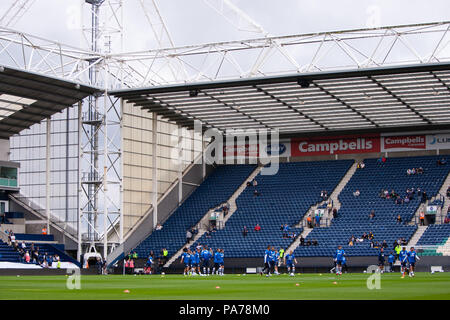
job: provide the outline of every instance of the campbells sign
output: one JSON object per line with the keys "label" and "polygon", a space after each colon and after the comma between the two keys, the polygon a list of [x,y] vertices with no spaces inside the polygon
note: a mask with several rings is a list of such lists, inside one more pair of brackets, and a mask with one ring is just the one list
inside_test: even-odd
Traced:
{"label": "campbells sign", "polygon": [[257,144],[246,144],[244,145],[234,145],[224,146],[224,157],[225,157],[251,158],[260,156],[259,155],[259,149]]}
{"label": "campbells sign", "polygon": [[323,155],[346,154],[380,152],[380,137],[377,135],[364,135],[360,136],[347,136],[331,137],[323,138],[325,137],[307,138],[294,138],[291,142],[291,150],[292,156],[310,156]]}
{"label": "campbells sign", "polygon": [[383,151],[388,151],[394,149],[410,150],[421,149],[426,149],[426,135],[408,135],[406,136],[387,136],[383,137]]}

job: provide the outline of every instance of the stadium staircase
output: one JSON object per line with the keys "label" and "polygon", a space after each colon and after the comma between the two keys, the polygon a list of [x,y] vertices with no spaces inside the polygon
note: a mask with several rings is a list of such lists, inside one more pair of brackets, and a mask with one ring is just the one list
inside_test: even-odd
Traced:
{"label": "stadium staircase", "polygon": [[444,220],[447,213],[447,209],[450,205],[450,198],[446,197],[447,190],[450,185],[450,172],[446,178],[439,191],[437,195],[436,195],[430,199],[425,203],[421,204],[416,211],[413,219],[409,223],[410,225],[419,224],[420,220],[420,212],[425,212],[428,204],[434,204],[432,203],[438,204],[442,207],[440,211],[439,209],[435,219],[435,224],[441,224]]}
{"label": "stadium staircase", "polygon": [[416,231],[409,241],[407,246],[410,247],[414,247],[422,236],[425,231],[426,231],[427,227],[428,226],[418,226],[417,230]]}
{"label": "stadium staircase", "polygon": [[422,235],[417,243],[417,247],[421,247],[423,251],[421,254],[424,255],[450,255],[450,224],[432,224],[427,227],[425,231]]}
{"label": "stadium staircase", "polygon": [[[47,217],[45,213],[45,209],[42,208],[24,195],[20,193],[9,193],[9,199],[21,207],[35,218],[33,221],[37,221],[40,220],[46,223]],[[51,233],[59,233],[68,238],[74,242],[78,242],[76,230],[67,225],[63,221],[59,221],[56,217],[52,216],[50,220],[50,229]],[[62,224],[65,227],[61,227]]]}
{"label": "stadium staircase", "polygon": [[438,247],[439,248],[435,251],[439,254],[442,254],[444,256],[450,256],[450,235],[448,239],[442,246]]}
{"label": "stadium staircase", "polygon": [[[315,210],[322,206],[326,205],[327,201],[323,201],[318,204],[311,206],[307,213],[299,223],[294,227],[299,228],[303,227],[303,231],[288,248],[286,252],[294,251],[300,244],[300,237],[306,238],[313,229],[308,227],[307,218],[310,213],[313,217]],[[357,169],[358,162],[354,162],[342,179],[330,195],[329,199],[331,199],[333,203],[333,208],[335,208],[339,211],[341,204],[338,198],[339,195],[351,178]],[[332,215],[330,216],[327,214],[326,218],[331,220]]]}
{"label": "stadium staircase", "polygon": [[[206,232],[209,225],[209,219],[212,213],[218,210],[221,210],[222,204],[214,208],[210,209],[196,226],[198,232],[190,242],[186,243],[183,247],[178,250],[176,254],[171,257],[163,267],[168,267],[180,257],[183,252],[183,248],[190,247],[202,237]],[[253,181],[256,176],[260,173],[263,167],[262,166],[258,166],[233,194],[226,202],[231,206],[228,213],[223,219],[223,226],[220,228],[224,227],[229,218],[230,218],[237,209],[236,200],[239,196],[247,187],[247,181]]]}

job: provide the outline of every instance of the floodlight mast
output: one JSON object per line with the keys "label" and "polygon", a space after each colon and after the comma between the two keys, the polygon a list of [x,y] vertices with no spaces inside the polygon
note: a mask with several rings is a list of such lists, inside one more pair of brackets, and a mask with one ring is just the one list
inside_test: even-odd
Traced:
{"label": "floodlight mast", "polygon": [[[112,137],[114,130],[108,130],[108,126],[121,126],[121,113],[117,101],[112,101],[107,92],[110,84],[109,75],[110,70],[105,59],[105,54],[111,50],[111,33],[120,34],[119,41],[122,42],[122,16],[121,12],[123,7],[122,0],[85,0],[84,4],[90,6],[90,26],[82,28],[83,36],[90,51],[97,55],[88,60],[88,80],[91,85],[104,89],[101,93],[90,96],[83,102],[82,120],[79,125],[79,129],[82,133],[81,152],[82,161],[79,170],[81,182],[79,194],[80,209],[78,213],[80,225],[78,238],[82,240],[78,248],[78,257],[80,261],[83,253],[97,252],[103,246],[102,258],[107,259],[108,250],[123,241],[123,235],[116,230],[119,219],[115,216],[122,215],[120,201],[109,194],[113,185],[118,185],[122,190],[122,179],[117,174],[117,169],[109,170],[113,167],[117,166],[121,156],[120,146],[115,146],[112,142]],[[101,21],[111,12],[116,17],[120,18],[114,27],[110,29],[107,22]],[[104,47],[100,43],[101,36],[110,41]],[[111,242],[108,236],[111,232],[116,234],[115,240]],[[113,119],[111,114],[120,115]],[[81,234],[85,228],[87,233]]]}

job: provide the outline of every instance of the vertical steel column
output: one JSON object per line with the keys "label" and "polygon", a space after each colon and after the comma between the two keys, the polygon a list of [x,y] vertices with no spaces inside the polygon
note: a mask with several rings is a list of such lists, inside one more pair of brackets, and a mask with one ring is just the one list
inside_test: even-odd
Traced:
{"label": "vertical steel column", "polygon": [[50,231],[50,205],[51,185],[50,181],[51,177],[51,142],[51,117],[47,118],[46,127],[46,205],[47,227],[47,232],[49,235]]}
{"label": "vertical steel column", "polygon": [[156,112],[153,113],[152,132],[152,189],[153,193],[152,197],[153,215],[153,228],[155,228],[157,224],[158,210],[157,206],[158,196],[158,183],[157,148],[157,125],[158,121]]}
{"label": "vertical steel column", "polygon": [[82,103],[81,100],[78,104],[78,208],[77,231],[77,238],[78,242],[77,253],[77,258],[78,262],[81,262],[82,248],[81,229],[82,227],[81,223],[82,215],[82,210],[80,202],[81,200],[82,187],[81,182],[82,177],[81,176],[82,170],[81,165],[82,167],[82,158],[83,154],[82,147]]}
{"label": "vertical steel column", "polygon": [[181,126],[179,126],[178,129],[178,145],[177,143],[178,149],[178,162],[179,160],[178,167],[178,205],[180,205],[182,201],[182,196],[183,196],[182,192],[183,186],[183,181],[182,177],[183,169],[183,130]]}
{"label": "vertical steel column", "polygon": [[119,215],[120,227],[119,232],[120,244],[124,243],[123,242],[124,234],[124,212],[123,208],[124,208],[123,202],[124,196],[123,184],[124,176],[123,154],[124,142],[123,123],[124,107],[124,103],[122,98],[120,98],[120,113],[121,117],[120,122],[120,131],[121,135],[120,139],[121,143],[120,150],[120,170],[121,174],[120,185],[120,217]]}
{"label": "vertical steel column", "polygon": [[[108,126],[107,121],[108,106],[107,75],[105,78],[104,107],[104,155],[103,153],[104,159],[104,164],[103,162],[104,167],[103,178],[104,203],[103,222],[104,226],[103,241],[103,257],[106,261],[107,256],[108,242],[108,199],[107,195],[108,187],[107,182],[108,184]],[[105,65],[105,74],[107,67]]]}

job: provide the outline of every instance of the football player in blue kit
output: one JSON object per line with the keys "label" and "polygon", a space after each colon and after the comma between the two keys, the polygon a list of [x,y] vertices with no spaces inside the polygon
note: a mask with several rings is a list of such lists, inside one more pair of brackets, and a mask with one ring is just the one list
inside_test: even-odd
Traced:
{"label": "football player in blue kit", "polygon": [[409,275],[410,277],[414,277],[415,276],[414,272],[416,260],[420,260],[414,248],[415,247],[411,247],[409,252],[407,253],[407,257],[409,265]]}
{"label": "football player in blue kit", "polygon": [[197,273],[200,274],[199,267],[200,257],[200,253],[199,249],[197,250],[192,251],[191,256],[191,274],[195,276]]}
{"label": "football player in blue kit", "polygon": [[399,260],[401,264],[401,270],[402,278],[404,278],[405,274],[408,269],[408,253],[405,246],[399,253]]}
{"label": "football player in blue kit", "polygon": [[181,263],[184,263],[185,267],[183,273],[185,276],[189,274],[190,274],[190,270],[191,256],[190,251],[188,248],[184,248],[183,251],[184,251],[181,258]]}
{"label": "football player in blue kit", "polygon": [[213,256],[213,254],[212,249],[208,249],[206,245],[201,252],[202,264],[203,272],[202,276],[210,275],[210,260]]}
{"label": "football player in blue kit", "polygon": [[341,248],[343,247],[339,245],[334,256],[334,260],[336,263],[336,275],[342,275],[342,267],[344,259],[345,253],[345,251]]}
{"label": "football player in blue kit", "polygon": [[284,262],[287,268],[287,270],[290,276],[294,276],[295,274],[295,265],[297,262],[292,250],[288,253],[290,254],[285,255],[284,260]]}

